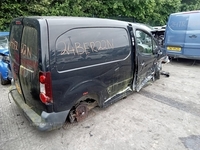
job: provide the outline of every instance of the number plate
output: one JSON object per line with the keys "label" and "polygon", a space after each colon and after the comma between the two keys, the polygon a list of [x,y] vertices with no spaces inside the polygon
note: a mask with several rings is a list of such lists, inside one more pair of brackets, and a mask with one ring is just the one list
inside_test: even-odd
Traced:
{"label": "number plate", "polygon": [[173,47],[169,46],[171,47],[167,47],[167,50],[174,51],[181,51],[181,47]]}

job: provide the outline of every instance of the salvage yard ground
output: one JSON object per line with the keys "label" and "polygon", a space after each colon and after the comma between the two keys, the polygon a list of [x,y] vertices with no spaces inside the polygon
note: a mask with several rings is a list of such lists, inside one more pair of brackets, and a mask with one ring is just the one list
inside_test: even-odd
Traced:
{"label": "salvage yard ground", "polygon": [[175,60],[163,66],[163,70],[170,72],[170,77],[161,76],[161,79],[147,86],[138,93],[134,93],[126,98],[116,103],[105,109],[96,108],[92,110],[87,119],[79,123],[71,124],[66,124],[63,128],[49,132],[41,132],[32,127],[13,101],[9,101],[8,96],[9,86],[4,86],[0,85],[0,141],[0,149],[5,150],[67,150],[65,149],[74,150],[84,149],[87,150],[200,150],[200,61],[183,60],[179,59],[180,60]]}

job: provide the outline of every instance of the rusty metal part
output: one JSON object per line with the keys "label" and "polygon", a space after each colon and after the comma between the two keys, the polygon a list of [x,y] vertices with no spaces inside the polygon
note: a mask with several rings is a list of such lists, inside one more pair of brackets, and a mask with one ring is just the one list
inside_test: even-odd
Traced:
{"label": "rusty metal part", "polygon": [[88,105],[83,103],[81,104],[76,108],[75,112],[76,116],[75,116],[77,121],[79,122],[80,121],[86,118],[88,115],[89,108],[86,106]]}
{"label": "rusty metal part", "polygon": [[93,102],[90,101],[86,102],[88,101],[84,101],[82,102],[81,102],[70,111],[69,115],[69,119],[70,123],[74,123],[75,120],[79,122],[80,121],[84,119],[88,116],[88,112],[92,109],[98,105],[97,101],[93,101]]}

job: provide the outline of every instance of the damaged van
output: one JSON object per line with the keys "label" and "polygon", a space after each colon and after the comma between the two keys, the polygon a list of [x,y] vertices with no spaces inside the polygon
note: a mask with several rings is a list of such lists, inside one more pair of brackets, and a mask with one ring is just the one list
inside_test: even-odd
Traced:
{"label": "damaged van", "polygon": [[97,106],[102,108],[106,107],[130,94],[134,91],[139,92],[141,88],[145,86],[148,81],[158,79],[160,74],[160,64],[159,60],[161,53],[160,48],[150,32],[143,26],[137,24],[114,20],[91,18],[67,17],[21,17],[12,20],[10,31],[10,56],[13,79],[13,87],[10,91],[13,99],[22,110],[32,125],[42,131],[54,129],[60,127],[68,120],[71,122],[83,120],[88,114],[89,110]]}

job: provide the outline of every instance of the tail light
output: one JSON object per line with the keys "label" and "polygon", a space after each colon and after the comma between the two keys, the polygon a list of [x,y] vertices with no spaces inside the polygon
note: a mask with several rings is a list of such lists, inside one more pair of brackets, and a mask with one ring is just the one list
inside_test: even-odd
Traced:
{"label": "tail light", "polygon": [[51,73],[49,72],[40,72],[39,74],[40,90],[40,99],[43,103],[48,104],[46,103],[51,103],[53,102],[52,91],[51,77]]}

